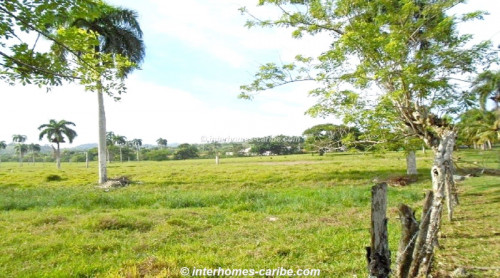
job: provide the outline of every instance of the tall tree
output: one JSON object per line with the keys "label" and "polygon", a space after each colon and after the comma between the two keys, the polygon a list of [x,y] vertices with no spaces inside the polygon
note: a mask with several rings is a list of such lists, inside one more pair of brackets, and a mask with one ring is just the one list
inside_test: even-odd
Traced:
{"label": "tall tree", "polygon": [[71,144],[77,135],[76,131],[75,131],[68,126],[74,126],[76,125],[72,122],[67,121],[63,120],[58,121],[51,119],[48,124],[43,124],[37,128],[41,131],[39,135],[39,140],[42,140],[45,136],[49,142],[56,144],[56,148],[54,148],[55,153],[56,157],[56,163],[57,169],[61,169],[61,161],[60,144],[66,142],[65,139],[66,137]]}
{"label": "tall tree", "polygon": [[156,140],[156,142],[160,147],[160,148],[164,149],[163,148],[167,147],[168,141],[167,139],[160,138]]}
{"label": "tall tree", "polygon": [[32,163],[35,164],[35,154],[40,152],[41,150],[41,146],[38,144],[33,144],[33,143],[28,145],[28,148],[31,153],[32,159]]}
{"label": "tall tree", "polygon": [[123,162],[123,152],[122,154],[123,148],[127,143],[126,139],[128,139],[124,136],[123,136],[115,134],[112,139],[114,143],[115,144],[119,146],[120,156],[120,162]]}
{"label": "tall tree", "polygon": [[21,143],[14,146],[14,148],[15,152],[18,154],[19,158],[19,163],[22,168],[23,164],[24,156],[28,151],[28,145]]}
{"label": "tall tree", "polygon": [[26,152],[26,147],[23,143],[27,140],[27,136],[23,135],[15,134],[17,135],[13,135],[12,138],[14,143],[17,143],[16,147],[16,151],[18,154],[19,160],[19,164],[22,168],[23,164],[23,161],[24,155]]}
{"label": "tall tree", "polygon": [[131,145],[136,149],[136,160],[139,161],[140,159],[140,149],[142,145],[142,139],[134,139],[131,141]]}
{"label": "tall tree", "polygon": [[[472,36],[459,34],[456,27],[459,22],[480,18],[484,13],[474,12],[463,15],[453,15],[448,11],[465,0],[445,0],[441,1],[421,0],[394,1],[378,0],[371,1],[353,0],[298,1],[292,0],[277,1],[272,0],[260,0],[258,4],[276,6],[282,15],[275,19],[249,20],[246,26],[291,27],[294,37],[299,38],[306,34],[314,36],[320,33],[328,33],[332,41],[325,45],[325,51],[315,58],[298,55],[294,63],[279,65],[269,63],[262,66],[251,84],[242,86],[241,98],[249,98],[255,92],[295,82],[311,80],[320,85],[309,93],[319,98],[317,104],[308,111],[313,115],[335,114],[347,122],[369,111],[375,113],[380,106],[391,108],[397,116],[401,132],[421,138],[434,152],[434,161],[431,173],[434,195],[434,201],[430,216],[432,220],[426,249],[431,255],[436,242],[434,236],[439,228],[445,193],[454,191],[452,155],[455,142],[456,132],[449,117],[461,109],[459,101],[463,98],[454,77],[474,73],[479,64],[487,63],[491,46],[489,41],[469,46]],[[451,220],[453,203],[448,197],[448,215]],[[421,275],[427,275],[423,269]],[[243,12],[249,13],[244,7]]]}
{"label": "tall tree", "polygon": [[[102,57],[100,53],[108,54],[110,59],[98,59],[97,67],[109,63],[116,64],[119,69],[118,77],[123,79],[139,65],[143,61],[145,54],[145,47],[142,38],[142,31],[137,20],[137,12],[128,9],[105,6],[101,8],[101,12],[97,17],[91,18],[85,17],[77,18],[70,22],[70,26],[86,30],[91,34],[96,34],[99,43],[94,48],[97,57]],[[104,183],[107,179],[107,174],[106,159],[107,155],[106,148],[106,121],[104,105],[104,94],[107,93],[113,97],[113,94],[103,89],[103,83],[106,79],[102,77],[97,80],[95,87],[90,88],[96,92],[98,104],[98,135],[99,133],[98,148],[99,183]],[[127,58],[131,63],[123,63],[122,57]],[[114,98],[119,100],[119,97]]]}
{"label": "tall tree", "polygon": [[[102,1],[92,0],[83,1],[71,0],[45,1],[31,0],[10,0],[4,5],[0,5],[0,44],[5,48],[0,51],[0,79],[10,84],[35,84],[41,86],[59,86],[65,81],[77,81],[88,90],[98,92],[99,120],[100,169],[99,182],[106,181],[105,140],[105,122],[103,100],[103,94],[115,95],[124,93],[126,89],[123,83],[124,78],[141,62],[144,55],[144,48],[141,37],[142,33],[137,23],[135,12],[111,7]],[[47,43],[38,43],[44,40],[53,44],[50,50],[46,47]],[[82,28],[88,31],[82,33]]]}

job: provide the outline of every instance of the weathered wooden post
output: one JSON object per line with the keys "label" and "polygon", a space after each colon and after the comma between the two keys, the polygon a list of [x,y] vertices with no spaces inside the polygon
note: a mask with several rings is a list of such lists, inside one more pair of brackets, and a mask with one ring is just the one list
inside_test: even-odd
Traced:
{"label": "weathered wooden post", "polygon": [[395,273],[395,277],[400,278],[412,277],[408,275],[412,262],[416,238],[418,234],[419,226],[417,221],[415,218],[414,211],[408,206],[404,204],[400,204],[398,207],[398,210],[401,223],[402,233],[399,245],[398,253],[397,258],[397,264]]}
{"label": "weathered wooden post", "polygon": [[416,239],[415,246],[413,253],[413,260],[410,267],[408,277],[417,277],[419,273],[420,266],[424,257],[425,253],[425,245],[429,227],[430,221],[430,216],[433,202],[434,198],[434,194],[433,191],[427,191],[426,195],[421,218],[418,235]]}
{"label": "weathered wooden post", "polygon": [[384,278],[389,277],[391,260],[390,256],[390,252],[388,244],[387,219],[386,217],[387,201],[387,183],[381,183],[372,187],[371,225],[371,246],[367,248],[368,267],[371,278]]}
{"label": "weathered wooden post", "polygon": [[86,168],[89,168],[89,156],[88,152],[89,151],[85,152],[86,160]]}

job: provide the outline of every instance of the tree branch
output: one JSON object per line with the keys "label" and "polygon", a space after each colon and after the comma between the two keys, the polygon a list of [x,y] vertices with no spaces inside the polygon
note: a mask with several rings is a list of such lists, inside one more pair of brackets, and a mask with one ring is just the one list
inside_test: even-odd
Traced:
{"label": "tree branch", "polygon": [[87,62],[83,59],[80,58],[80,55],[58,40],[51,35],[46,32],[35,27],[33,25],[18,17],[1,6],[0,7],[0,11],[4,12],[5,13],[21,23],[33,31],[44,36],[46,38],[52,41],[63,48],[64,49],[75,56],[79,60],[90,69],[96,71],[94,72],[99,72],[95,67]]}
{"label": "tree branch", "polygon": [[[12,57],[8,55],[1,51],[0,52],[0,56],[2,56],[10,60],[19,65],[21,65],[27,67],[36,72],[40,72],[51,75],[67,79],[82,79],[79,77],[62,74],[52,71],[34,66],[30,64],[24,62],[18,59]],[[1,64],[4,66],[16,70],[20,68],[17,68],[6,66],[5,64]]]}

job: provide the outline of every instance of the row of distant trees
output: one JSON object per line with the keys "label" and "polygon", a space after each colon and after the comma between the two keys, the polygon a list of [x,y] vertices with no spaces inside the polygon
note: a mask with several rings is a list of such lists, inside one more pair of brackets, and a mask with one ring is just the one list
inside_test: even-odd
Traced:
{"label": "row of distant trees", "polygon": [[[38,127],[40,131],[39,140],[46,138],[49,142],[54,144],[56,146],[52,146],[54,157],[56,161],[58,170],[61,168],[61,157],[60,144],[65,143],[66,138],[71,144],[77,135],[77,133],[69,126],[75,126],[75,123],[64,120],[58,121],[51,119],[48,124],[43,124]],[[22,166],[24,161],[24,157],[27,153],[31,153],[31,157],[33,164],[35,161],[35,155],[41,151],[41,146],[38,144],[25,144],[27,137],[26,135],[16,134],[12,136],[12,142],[15,144],[14,149],[19,159],[20,166]],[[0,141],[0,149],[4,149],[8,146],[5,141]]]}
{"label": "row of distant trees", "polygon": [[[406,140],[388,132],[383,135],[360,131],[360,129],[343,125],[322,124],[306,129],[301,136],[288,136],[282,135],[253,138],[243,143],[230,142],[226,143],[212,142],[204,144],[182,144],[175,147],[168,147],[168,139],[160,138],[156,140],[157,146],[143,148],[143,140],[136,138],[128,140],[126,136],[120,135],[113,132],[108,132],[106,137],[107,155],[107,162],[139,161],[141,160],[150,161],[179,160],[198,158],[204,158],[258,155],[283,155],[309,153],[323,155],[327,153],[355,150],[362,151],[403,151],[414,150],[424,145],[421,141],[416,139]],[[76,162],[92,161],[98,158],[98,148],[92,148],[86,151],[68,149],[61,152],[59,145],[67,141],[71,143],[78,134],[68,126],[75,126],[73,122],[51,120],[50,122],[39,127],[41,131],[39,139],[47,138],[49,142],[53,144],[52,151],[43,151],[40,144],[25,144],[27,136],[17,134],[12,136],[12,143],[16,156],[5,154],[0,157],[0,161],[34,162],[56,162],[59,169],[61,161]],[[461,127],[458,135],[457,146],[473,148],[490,149],[500,141],[494,109],[490,111],[482,109],[471,109],[461,115],[458,120],[457,125]],[[8,144],[4,141],[0,141],[0,149],[5,149]]]}

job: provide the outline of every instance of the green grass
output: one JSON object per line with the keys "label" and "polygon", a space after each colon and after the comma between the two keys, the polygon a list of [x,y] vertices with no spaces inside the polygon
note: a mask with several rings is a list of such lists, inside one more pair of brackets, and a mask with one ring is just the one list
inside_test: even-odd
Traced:
{"label": "green grass", "polygon": [[[370,187],[374,178],[385,178],[405,173],[405,161],[402,153],[391,153],[380,155],[345,153],[321,157],[306,155],[224,159],[217,167],[212,160],[123,163],[109,164],[109,177],[126,175],[135,182],[128,187],[106,191],[95,188],[97,164],[92,164],[88,170],[83,163],[66,163],[60,172],[51,164],[25,165],[21,168],[15,163],[0,163],[0,276],[15,277],[92,277],[152,276],[179,277],[180,267],[213,268],[320,268],[323,277],[361,277],[366,275],[365,246],[369,245],[369,227]],[[395,257],[399,236],[399,224],[395,208],[400,201],[409,204],[419,212],[424,191],[431,186],[428,176],[431,160],[429,155],[418,157],[420,182],[407,187],[389,189],[389,232],[391,248]],[[482,194],[494,188],[496,178],[484,177],[464,182],[464,196],[471,188]],[[486,254],[477,254],[477,260],[487,255],[492,264],[496,257]],[[462,153],[468,159],[475,159],[474,154]],[[467,210],[465,203],[459,212]],[[490,159],[490,152],[482,156]],[[483,221],[491,223],[495,217]],[[491,162],[496,163],[494,155]]]}

